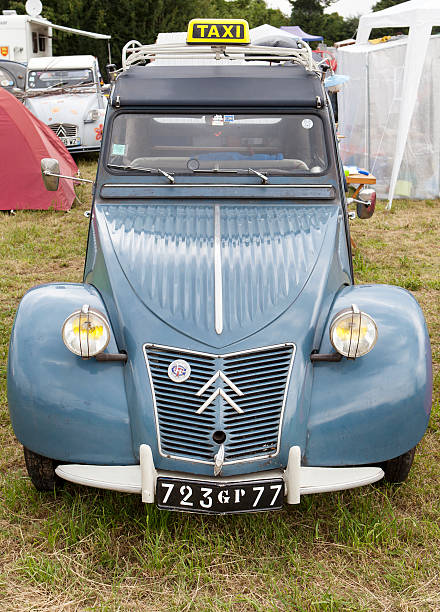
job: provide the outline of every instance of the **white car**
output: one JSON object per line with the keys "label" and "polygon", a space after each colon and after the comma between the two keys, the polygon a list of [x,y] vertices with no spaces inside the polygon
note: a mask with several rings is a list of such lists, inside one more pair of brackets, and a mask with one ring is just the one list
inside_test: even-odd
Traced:
{"label": "white car", "polygon": [[97,59],[89,54],[79,56],[67,56],[35,58],[30,60],[27,67],[25,93],[25,105],[41,120],[49,126],[71,152],[98,151],[101,145],[103,124],[107,106],[107,99],[103,90]]}

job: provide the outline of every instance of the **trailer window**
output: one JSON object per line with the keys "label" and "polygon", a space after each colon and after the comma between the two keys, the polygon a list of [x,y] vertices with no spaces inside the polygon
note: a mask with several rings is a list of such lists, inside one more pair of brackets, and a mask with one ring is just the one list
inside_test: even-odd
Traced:
{"label": "trailer window", "polygon": [[41,52],[45,52],[46,48],[46,38],[44,35],[40,34],[39,35],[38,39],[39,45],[39,51]]}
{"label": "trailer window", "polygon": [[0,68],[0,86],[5,87],[11,87],[15,84],[12,76],[9,72],[5,70]]}

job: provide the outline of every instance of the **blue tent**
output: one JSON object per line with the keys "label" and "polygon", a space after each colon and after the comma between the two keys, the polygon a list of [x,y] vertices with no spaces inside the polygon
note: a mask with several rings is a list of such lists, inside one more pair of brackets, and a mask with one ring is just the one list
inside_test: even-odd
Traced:
{"label": "blue tent", "polygon": [[322,36],[316,36],[310,35],[306,33],[298,26],[281,26],[281,29],[286,31],[298,37],[307,42],[316,42],[324,40]]}

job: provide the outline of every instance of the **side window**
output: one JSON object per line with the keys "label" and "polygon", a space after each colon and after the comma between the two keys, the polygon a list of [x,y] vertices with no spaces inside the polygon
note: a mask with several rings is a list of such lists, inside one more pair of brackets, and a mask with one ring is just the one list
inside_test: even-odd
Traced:
{"label": "side window", "polygon": [[32,32],[32,42],[33,52],[34,54],[38,53],[38,37],[36,32]]}
{"label": "side window", "polygon": [[3,69],[0,68],[0,86],[5,87],[9,87],[14,85],[14,81],[11,74],[7,71]]}
{"label": "side window", "polygon": [[46,38],[44,35],[40,34],[39,33],[38,39],[39,47],[39,51],[41,52],[45,52],[46,48]]}

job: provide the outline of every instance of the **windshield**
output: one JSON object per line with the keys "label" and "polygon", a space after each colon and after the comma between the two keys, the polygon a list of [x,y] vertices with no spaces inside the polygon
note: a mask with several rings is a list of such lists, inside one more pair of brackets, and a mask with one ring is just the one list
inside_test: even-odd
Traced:
{"label": "windshield", "polygon": [[321,173],[327,168],[327,161],[322,120],[315,114],[236,114],[232,113],[157,115],[141,113],[127,113],[116,116],[113,125],[107,163],[111,166],[142,168],[159,168],[177,174],[193,174],[199,172],[249,172],[250,167],[267,175],[283,175]]}
{"label": "windshield", "polygon": [[36,71],[30,71],[28,74],[28,81],[27,85],[29,89],[43,89],[60,86],[73,85],[77,85],[85,83],[94,83],[93,73],[91,69],[73,69],[71,70],[58,70]]}

